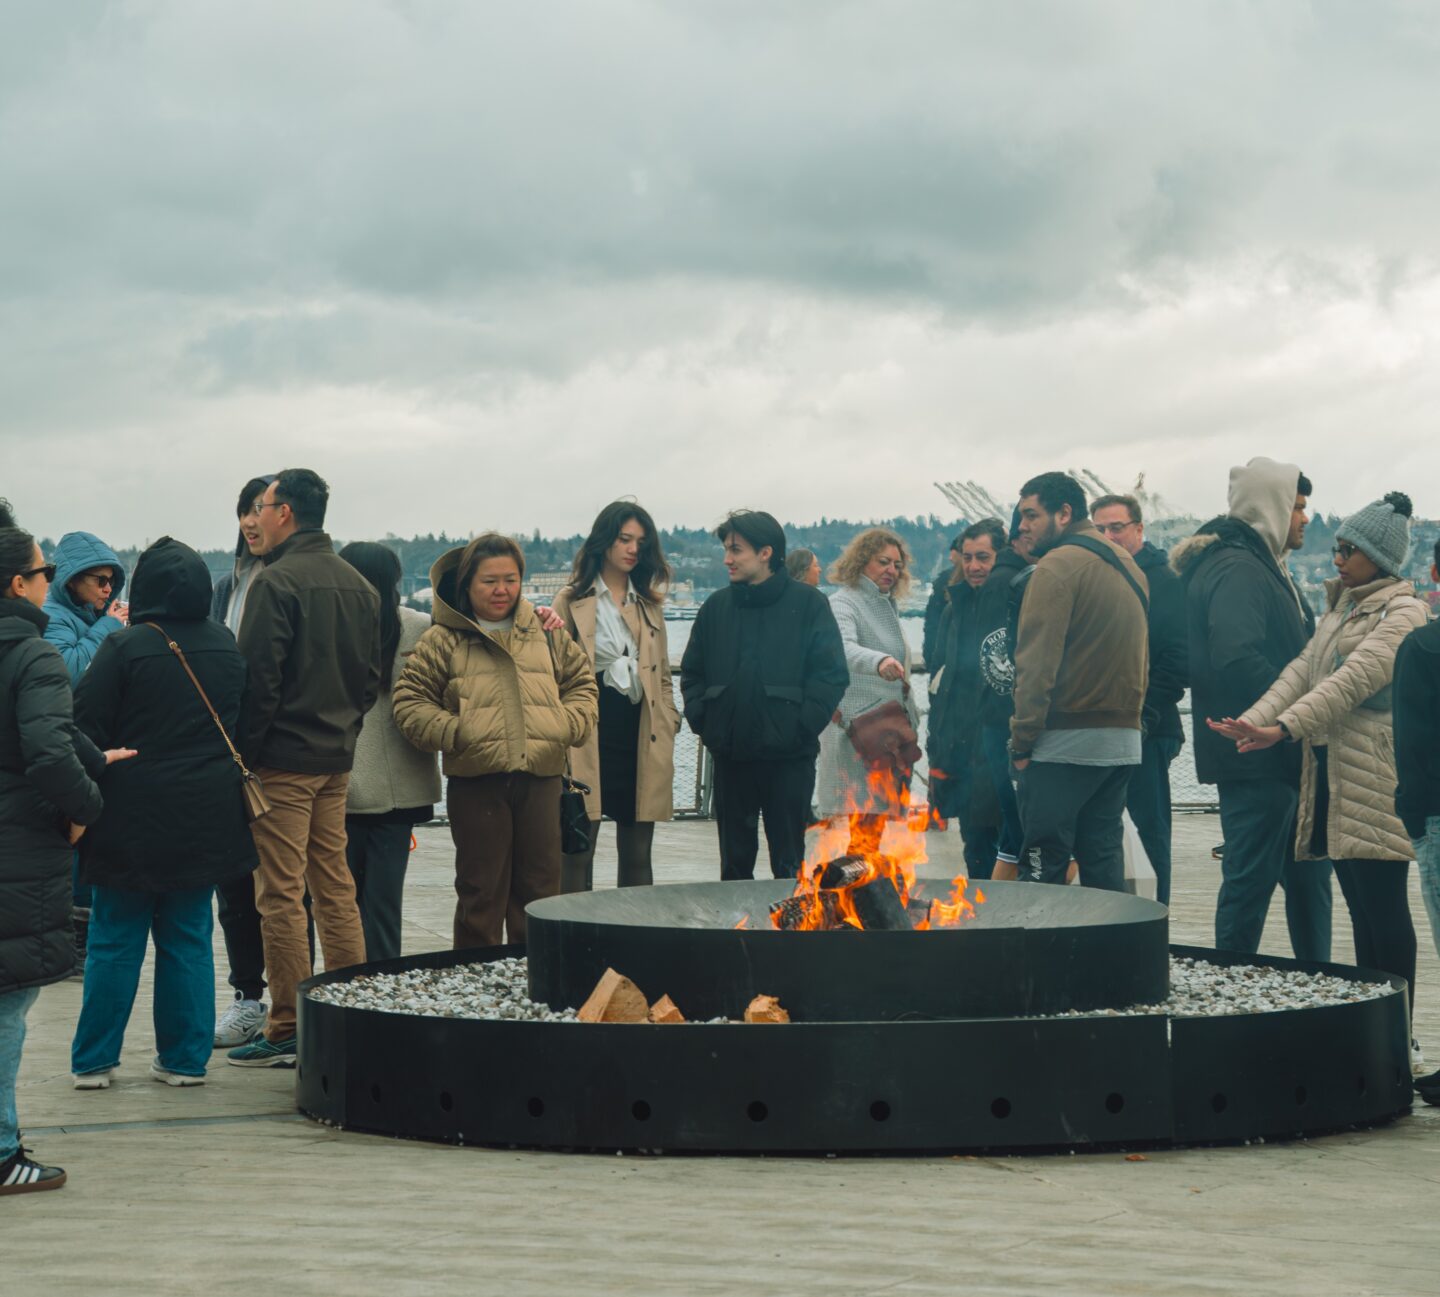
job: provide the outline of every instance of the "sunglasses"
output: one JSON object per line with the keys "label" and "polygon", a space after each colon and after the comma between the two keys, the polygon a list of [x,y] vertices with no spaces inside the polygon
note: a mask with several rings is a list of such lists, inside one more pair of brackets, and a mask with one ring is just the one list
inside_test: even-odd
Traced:
{"label": "sunglasses", "polygon": [[55,564],[46,564],[18,573],[22,578],[29,579],[42,573],[48,582],[54,582],[57,568]]}
{"label": "sunglasses", "polygon": [[1331,553],[1342,561],[1348,561],[1357,551],[1357,547],[1348,543],[1341,543],[1334,545]]}
{"label": "sunglasses", "polygon": [[106,576],[94,573],[87,573],[85,578],[94,582],[97,587],[109,589],[113,588],[115,580],[114,576]]}

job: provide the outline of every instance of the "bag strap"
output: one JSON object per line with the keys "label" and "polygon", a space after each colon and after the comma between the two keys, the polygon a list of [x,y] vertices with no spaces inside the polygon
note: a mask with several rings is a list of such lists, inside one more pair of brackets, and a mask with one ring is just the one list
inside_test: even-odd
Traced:
{"label": "bag strap", "polygon": [[233,759],[245,778],[252,778],[251,774],[229,736],[222,721],[180,647],[158,623],[146,622],[141,624],[157,631],[177,658],[205,706],[221,735]]}
{"label": "bag strap", "polygon": [[1150,605],[1149,598],[1109,543],[1101,541],[1092,536],[1074,535],[1066,535],[1057,542],[1056,549],[1061,545],[1071,545],[1078,546],[1103,559],[1122,575],[1140,601],[1148,618]]}

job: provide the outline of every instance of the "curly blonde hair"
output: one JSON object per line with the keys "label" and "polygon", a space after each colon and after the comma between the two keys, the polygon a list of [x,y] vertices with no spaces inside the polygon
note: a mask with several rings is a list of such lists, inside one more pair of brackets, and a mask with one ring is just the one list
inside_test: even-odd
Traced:
{"label": "curly blonde hair", "polygon": [[856,585],[871,560],[886,547],[897,547],[901,557],[901,570],[897,581],[891,592],[897,600],[904,599],[909,591],[912,560],[908,547],[901,537],[888,529],[876,527],[867,529],[856,535],[829,570],[828,577],[832,583],[852,587]]}

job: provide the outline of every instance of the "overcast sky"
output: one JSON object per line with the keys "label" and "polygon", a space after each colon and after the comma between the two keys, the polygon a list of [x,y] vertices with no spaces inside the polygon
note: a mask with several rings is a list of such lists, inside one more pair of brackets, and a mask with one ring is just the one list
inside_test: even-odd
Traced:
{"label": "overcast sky", "polygon": [[100,3],[22,0],[7,7],[0,57],[0,489],[33,531],[93,530],[117,545],[171,533],[201,545],[229,543],[237,490],[250,474],[304,464],[330,480],[335,535],[581,530],[607,499],[634,494],[664,523],[706,524],[740,503],[796,520],[952,512],[931,482],[970,477],[1005,498],[1033,471],[1076,465],[1128,486],[1139,471],[1175,505],[1203,515],[1222,509],[1228,465],[1261,453],[1302,463],[1324,511],[1347,511],[1397,485],[1412,490],[1421,515],[1440,515],[1440,74],[1440,5],[1356,0],[1352,3],[887,3],[361,0]]}

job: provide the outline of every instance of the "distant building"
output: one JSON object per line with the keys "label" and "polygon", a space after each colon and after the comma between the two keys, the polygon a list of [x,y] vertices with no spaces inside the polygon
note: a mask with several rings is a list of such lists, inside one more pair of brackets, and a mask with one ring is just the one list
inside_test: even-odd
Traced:
{"label": "distant building", "polygon": [[570,583],[571,574],[568,570],[561,572],[537,572],[527,574],[522,591],[524,597],[535,603],[550,603],[558,593]]}

